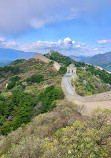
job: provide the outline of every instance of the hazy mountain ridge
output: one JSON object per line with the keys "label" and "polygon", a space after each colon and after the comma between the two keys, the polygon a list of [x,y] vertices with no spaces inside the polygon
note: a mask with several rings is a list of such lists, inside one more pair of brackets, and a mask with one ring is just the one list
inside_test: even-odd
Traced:
{"label": "hazy mountain ridge", "polygon": [[88,57],[83,56],[79,56],[71,55],[69,56],[68,57],[76,61],[81,61],[85,59],[86,58]]}
{"label": "hazy mountain ridge", "polygon": [[0,67],[6,66],[7,65],[13,62],[13,60],[6,60],[4,61],[0,61]]}
{"label": "hazy mountain ridge", "polygon": [[81,60],[82,61],[96,66],[100,66],[107,70],[107,71],[111,71],[111,52],[107,52],[107,53],[95,55],[96,56],[86,58]]}
{"label": "hazy mountain ridge", "polygon": [[34,56],[35,52],[26,52],[18,50],[6,48],[0,48],[0,61],[12,60],[21,59],[28,59]]}

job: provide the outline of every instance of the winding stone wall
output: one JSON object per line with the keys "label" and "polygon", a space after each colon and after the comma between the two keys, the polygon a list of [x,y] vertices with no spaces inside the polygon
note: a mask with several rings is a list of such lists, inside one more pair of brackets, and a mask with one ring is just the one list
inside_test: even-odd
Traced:
{"label": "winding stone wall", "polygon": [[[34,59],[37,59],[46,63],[50,63],[51,61],[51,60],[44,56],[36,53],[34,57]],[[54,61],[54,64],[53,65],[56,70],[59,71],[59,70],[61,66],[60,64]]]}
{"label": "winding stone wall", "polygon": [[56,70],[59,71],[59,70],[61,66],[60,64],[54,61],[54,64],[53,65]]}
{"label": "winding stone wall", "polygon": [[34,58],[44,62],[46,63],[50,63],[51,60],[42,55],[36,53],[34,57]]}
{"label": "winding stone wall", "polygon": [[68,76],[67,77],[67,73],[62,79],[62,88],[64,92],[66,99],[78,105],[77,111],[79,112],[83,115],[90,115],[93,110],[98,108],[103,109],[107,109],[111,110],[111,91],[110,91],[103,93],[87,96],[83,97],[78,95],[75,91],[75,87],[74,89],[70,83],[70,80],[75,77],[74,75]]}

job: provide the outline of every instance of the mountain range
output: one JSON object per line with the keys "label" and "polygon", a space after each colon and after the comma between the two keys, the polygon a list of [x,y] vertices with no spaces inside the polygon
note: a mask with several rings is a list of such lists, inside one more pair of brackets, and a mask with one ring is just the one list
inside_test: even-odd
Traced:
{"label": "mountain range", "polygon": [[[91,64],[97,66],[99,66],[103,68],[108,71],[111,71],[111,52],[109,52],[102,54],[98,54],[92,57],[78,56],[71,55],[69,56],[68,57],[76,61],[79,61]],[[10,63],[15,60],[20,59],[28,59],[33,57],[35,53],[36,52],[26,52],[18,50],[6,48],[0,48],[0,67],[4,66]]]}
{"label": "mountain range", "polygon": [[102,54],[98,54],[92,57],[85,58],[80,61],[91,64],[97,66],[99,66],[107,70],[107,71],[111,71],[111,52],[109,52]]}
{"label": "mountain range", "polygon": [[12,60],[21,59],[28,59],[34,56],[35,52],[26,52],[18,50],[6,48],[0,48],[0,61]]}
{"label": "mountain range", "polygon": [[72,55],[68,56],[68,57],[76,61],[81,61],[85,59],[86,58],[88,57],[84,56],[77,56]]}

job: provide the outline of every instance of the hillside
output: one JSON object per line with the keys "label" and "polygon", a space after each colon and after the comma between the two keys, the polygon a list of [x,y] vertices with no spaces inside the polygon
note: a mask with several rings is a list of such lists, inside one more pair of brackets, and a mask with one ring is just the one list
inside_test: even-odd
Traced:
{"label": "hillside", "polygon": [[107,53],[95,55],[95,56],[83,59],[81,61],[91,64],[97,66],[99,66],[107,70],[107,71],[111,71],[111,52],[107,52]]}
{"label": "hillside", "polygon": [[76,90],[76,91],[79,95],[84,96],[95,94],[108,91],[111,90],[111,74],[107,73],[106,71],[97,69],[93,66],[91,66],[82,62],[78,62],[73,60],[68,57],[66,57],[56,52],[55,52],[50,55],[48,54],[44,55],[48,57],[48,58],[60,63],[62,66],[63,67],[59,70],[65,74],[66,72],[67,66],[72,63],[77,67],[77,76],[78,76],[75,82],[72,82],[73,85],[74,83]]}
{"label": "hillside", "polygon": [[[17,129],[22,123],[28,123],[35,113],[40,114],[38,113],[44,112],[42,113],[49,111],[47,110],[51,109],[51,105],[54,100],[63,98],[63,93],[62,93],[60,84],[61,82],[61,74],[57,73],[57,71],[53,68],[52,64],[47,64],[34,59],[26,60],[21,59],[14,62],[8,66],[6,66],[2,68],[0,68],[0,85],[1,93],[0,98],[1,102],[0,109],[0,125],[1,127],[0,132],[4,135],[8,133],[13,130]],[[37,102],[41,102],[42,101],[44,105],[43,106],[38,105]],[[36,109],[34,113],[33,110],[35,107],[36,107]],[[47,95],[46,99],[45,95]],[[25,101],[25,106],[24,104]],[[28,104],[28,109],[27,107]]]}
{"label": "hillside", "polygon": [[[34,59],[27,60],[21,59],[15,61],[8,66],[0,68],[0,87],[1,91],[0,96],[0,158],[20,158],[18,157],[26,158],[51,158],[49,157],[57,158],[84,157],[82,158],[97,157],[105,157],[107,158],[111,156],[111,151],[110,147],[111,143],[111,127],[109,123],[108,125],[108,120],[111,114],[111,112],[108,110],[103,111],[99,110],[90,117],[83,116],[77,112],[77,105],[71,103],[66,100],[63,93],[61,89],[61,81],[62,77],[66,72],[66,68],[70,63],[74,63],[77,67],[79,76],[79,72],[84,73],[81,67],[86,67],[90,72],[91,78],[94,74],[92,73],[101,74],[94,67],[88,66],[85,63],[77,62],[54,51],[51,56],[47,55],[50,58],[61,63],[62,67],[57,73],[53,66],[53,61],[48,64]],[[97,77],[99,77],[99,81],[100,83],[105,82],[106,78],[102,81],[101,80],[103,76],[101,75]],[[103,71],[106,76],[107,73]]]}

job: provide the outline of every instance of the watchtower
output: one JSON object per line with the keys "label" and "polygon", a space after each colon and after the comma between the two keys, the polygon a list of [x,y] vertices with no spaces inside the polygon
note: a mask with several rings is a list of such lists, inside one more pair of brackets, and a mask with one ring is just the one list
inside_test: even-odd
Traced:
{"label": "watchtower", "polygon": [[74,64],[70,64],[67,68],[67,75],[76,75],[76,68]]}

